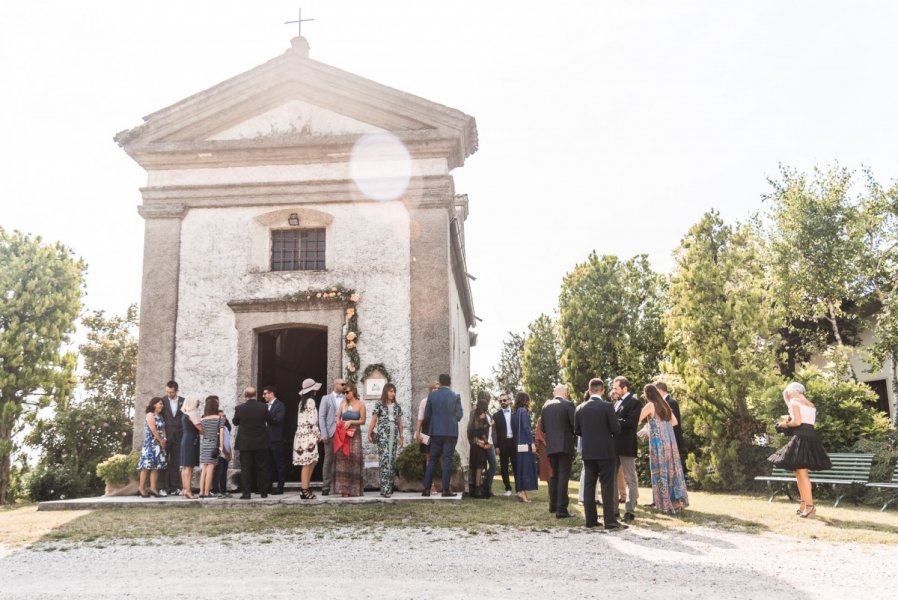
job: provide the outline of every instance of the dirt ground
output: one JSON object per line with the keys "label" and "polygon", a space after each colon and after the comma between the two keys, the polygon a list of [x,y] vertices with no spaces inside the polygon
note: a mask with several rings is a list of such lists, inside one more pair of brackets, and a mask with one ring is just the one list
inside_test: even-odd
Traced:
{"label": "dirt ground", "polygon": [[[0,545],[0,598],[148,598],[171,597],[214,598],[322,598],[333,595],[344,598],[522,598],[599,598],[618,593],[628,597],[705,598],[839,598],[891,593],[898,588],[894,546],[802,540],[771,534],[745,534],[698,527],[661,532],[635,528],[622,532],[551,530],[524,531],[510,528],[491,528],[483,532],[447,529],[368,529],[362,534],[351,528],[314,529],[274,535],[244,534],[211,539],[166,538],[114,543],[79,543],[43,541],[30,546]],[[160,523],[160,531],[170,527],[189,529],[190,523]]]}

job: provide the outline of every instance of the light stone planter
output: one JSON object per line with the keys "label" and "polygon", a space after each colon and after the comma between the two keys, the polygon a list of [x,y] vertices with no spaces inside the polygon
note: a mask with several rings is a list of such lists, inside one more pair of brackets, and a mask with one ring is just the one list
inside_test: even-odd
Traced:
{"label": "light stone planter", "polygon": [[137,495],[139,486],[139,480],[130,477],[127,483],[111,483],[107,482],[104,491],[104,496],[112,497],[119,496],[130,496]]}

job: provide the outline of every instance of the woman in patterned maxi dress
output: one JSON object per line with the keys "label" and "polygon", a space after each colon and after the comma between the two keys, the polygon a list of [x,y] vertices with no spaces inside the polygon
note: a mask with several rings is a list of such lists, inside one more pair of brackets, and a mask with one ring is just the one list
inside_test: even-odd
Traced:
{"label": "woman in patterned maxi dress", "polygon": [[345,397],[340,406],[338,415],[339,420],[335,434],[334,449],[334,475],[332,493],[346,497],[364,496],[364,457],[360,429],[366,420],[366,411],[364,403],[359,399],[357,389],[354,384],[346,384],[344,388]]}
{"label": "woman in patterned maxi dress", "polygon": [[383,388],[381,398],[373,410],[370,424],[368,428],[368,438],[371,443],[377,442],[379,462],[379,479],[381,490],[381,495],[388,498],[392,495],[396,471],[396,462],[398,451],[404,444],[402,417],[401,407],[396,403],[396,388],[394,384],[388,382]]}
{"label": "woman in patterned maxi dress", "polygon": [[673,429],[677,422],[669,405],[653,385],[645,385],[644,396],[648,400],[640,415],[640,421],[648,417],[650,466],[653,497],[656,510],[668,514],[679,513],[688,506],[688,495],[686,490],[685,479]]}

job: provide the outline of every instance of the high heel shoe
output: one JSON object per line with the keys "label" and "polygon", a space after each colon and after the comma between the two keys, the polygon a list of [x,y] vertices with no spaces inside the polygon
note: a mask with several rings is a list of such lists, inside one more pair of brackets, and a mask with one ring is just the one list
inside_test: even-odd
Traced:
{"label": "high heel shoe", "polygon": [[805,511],[801,512],[799,516],[802,518],[807,518],[815,514],[816,510],[815,506],[813,505],[807,505]]}
{"label": "high heel shoe", "polygon": [[159,494],[155,491],[151,489],[149,490],[148,491],[148,495],[151,496],[158,498],[159,496]]}
{"label": "high heel shoe", "polygon": [[301,489],[300,491],[300,495],[301,499],[306,500],[313,500],[317,498],[317,496],[312,493],[310,489]]}
{"label": "high heel shoe", "polygon": [[145,492],[138,490],[138,495],[142,498],[149,498],[149,495]]}
{"label": "high heel shoe", "polygon": [[804,502],[801,502],[799,508],[795,510],[796,514],[797,515],[801,515],[802,512],[804,512],[806,506]]}

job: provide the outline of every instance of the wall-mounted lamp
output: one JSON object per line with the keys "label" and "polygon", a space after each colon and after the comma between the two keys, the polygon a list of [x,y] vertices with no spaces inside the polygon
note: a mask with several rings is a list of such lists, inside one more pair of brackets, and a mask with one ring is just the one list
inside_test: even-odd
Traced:
{"label": "wall-mounted lamp", "polygon": [[300,223],[299,218],[297,213],[291,213],[288,218],[288,224],[293,227],[298,227]]}

